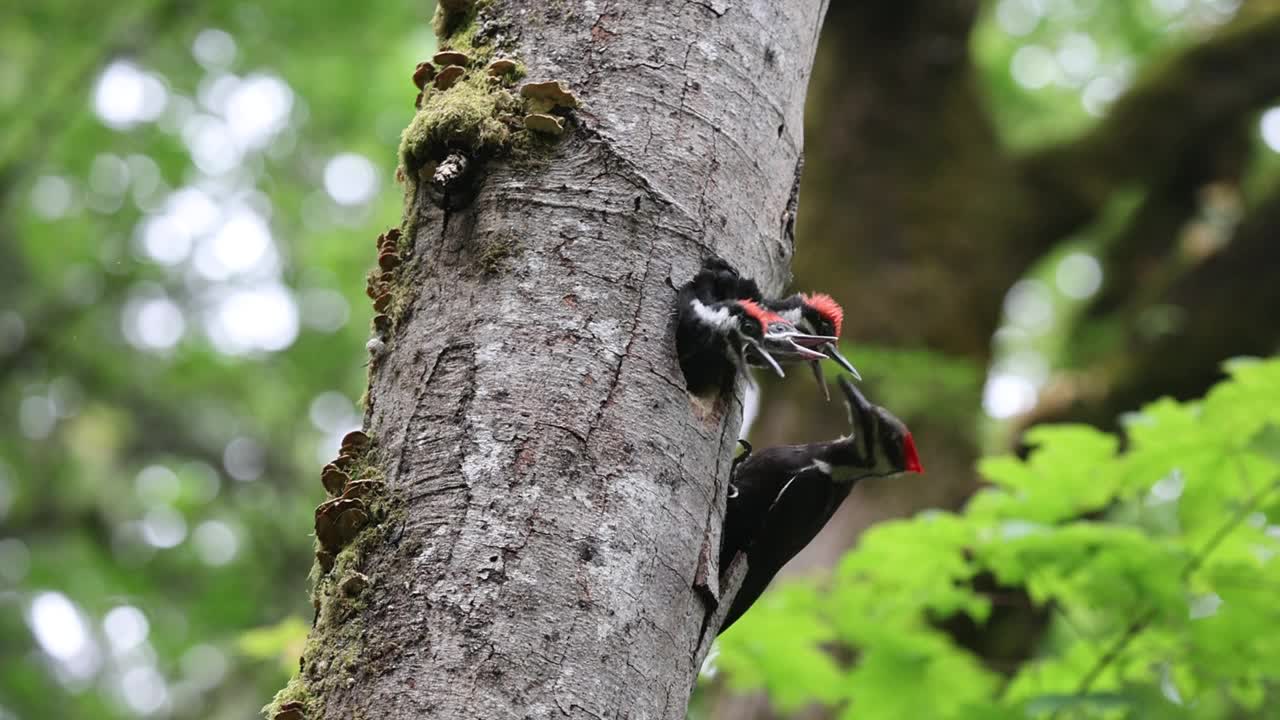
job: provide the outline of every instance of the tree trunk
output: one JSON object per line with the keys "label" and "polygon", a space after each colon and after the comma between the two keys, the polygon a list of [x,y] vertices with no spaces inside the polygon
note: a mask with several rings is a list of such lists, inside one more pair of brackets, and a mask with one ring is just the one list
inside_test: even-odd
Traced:
{"label": "tree trunk", "polygon": [[825,4],[822,0],[600,4],[589,12],[552,0],[495,0],[442,39],[442,48],[473,30],[527,66],[527,81],[559,80],[582,100],[559,143],[516,162],[501,155],[480,166],[477,191],[463,209],[442,210],[410,166],[401,283],[408,290],[385,354],[373,357],[366,429],[373,440],[369,465],[387,481],[383,520],[357,536],[317,584],[318,620],[303,658],[303,671],[267,713],[297,708],[300,717],[473,718],[682,718],[698,669],[696,657],[716,589],[714,559],[723,513],[727,475],[740,419],[741,394],[701,401],[687,394],[675,357],[672,320],[675,291],[710,253],[720,254],[772,292],[783,288],[793,247],[789,227],[801,153],[803,100]]}

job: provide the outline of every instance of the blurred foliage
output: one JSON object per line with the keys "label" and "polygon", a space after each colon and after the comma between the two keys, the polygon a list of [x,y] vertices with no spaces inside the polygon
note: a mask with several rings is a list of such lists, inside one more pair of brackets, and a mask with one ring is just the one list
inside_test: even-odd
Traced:
{"label": "blurred foliage", "polygon": [[984,18],[971,36],[972,56],[983,75],[985,91],[1005,139],[1015,146],[1034,145],[1065,138],[1084,128],[1134,81],[1143,63],[1202,37],[1205,33],[1235,17],[1241,0],[990,0],[984,3]]}
{"label": "blurred foliage", "polygon": [[[53,1],[6,4],[0,16],[0,504],[0,718],[251,718],[291,674],[312,613],[306,592],[312,506],[323,497],[316,471],[358,419],[369,311],[362,291],[377,232],[400,223],[400,192],[392,180],[399,135],[413,115],[412,68],[432,52],[431,5],[300,2]],[[1247,364],[1202,403],[1153,405],[1129,423],[1133,447],[1116,455],[1114,439],[1079,427],[1037,431],[1038,452],[1027,463],[995,458],[982,466],[995,485],[963,515],[938,514],[876,528],[842,566],[830,592],[803,583],[774,590],[724,639],[721,663],[735,686],[763,686],[786,709],[817,701],[866,718],[1125,714],[1153,717],[1246,717],[1275,693],[1261,672],[1279,652],[1260,629],[1271,626],[1272,525],[1280,500],[1253,496],[1275,473],[1276,365]],[[990,109],[1007,141],[1034,147],[1081,131],[1150,64],[1245,10],[1234,0],[991,0],[970,42]],[[927,620],[953,612],[983,618],[989,600],[956,584],[982,569],[1028,584],[1036,599],[1056,607],[1044,654],[1009,681],[952,645]],[[1011,326],[1047,303],[1054,334],[1005,334],[993,373],[1037,377],[1066,356],[1061,328],[1071,323],[1082,295],[1056,279],[1067,260],[1103,247],[1132,211],[1133,199],[1121,199],[1097,228],[1063,246],[1010,297]],[[877,400],[905,413],[924,406],[972,407],[983,371],[924,348],[903,351],[857,345],[847,352],[877,384]],[[1258,140],[1246,195],[1273,187],[1280,172],[1277,152]],[[833,644],[859,647],[854,666],[822,651]],[[1134,621],[1138,628],[1114,660],[1099,661]],[[1080,510],[1106,512],[1105,522],[1089,524],[1067,519]]]}
{"label": "blurred foliage", "polygon": [[434,50],[430,4],[362,5],[342,2],[192,3],[152,0],[103,4],[65,1],[5,4],[0,17],[0,347],[0,683],[0,718],[251,718],[297,667],[296,645],[310,624],[311,508],[323,498],[317,471],[343,432],[359,424],[369,317],[363,282],[378,232],[400,223],[400,191],[393,178],[400,132],[413,116],[412,68]]}
{"label": "blurred foliage", "polygon": [[[1086,426],[1039,426],[1029,434],[1035,449],[1026,461],[1004,456],[982,461],[981,472],[991,482],[960,515],[940,512],[878,525],[866,533],[824,587],[796,582],[770,594],[722,637],[718,663],[735,687],[765,686],[775,704],[785,710],[816,702],[841,708],[842,718],[1159,717],[1231,718],[1270,717],[1280,691],[1280,644],[1265,631],[1276,623],[1275,592],[1280,589],[1280,525],[1273,524],[1280,494],[1280,360],[1231,362],[1230,377],[1198,402],[1159,401],[1128,418],[1128,447],[1120,453],[1118,438]],[[1033,603],[1050,609],[1051,627],[1034,657],[1011,677],[1003,676],[952,642],[937,624],[959,613],[983,623],[1000,597],[979,593],[965,581],[989,572],[1003,585],[1025,584]],[[856,662],[841,662],[831,648],[848,648]]]}

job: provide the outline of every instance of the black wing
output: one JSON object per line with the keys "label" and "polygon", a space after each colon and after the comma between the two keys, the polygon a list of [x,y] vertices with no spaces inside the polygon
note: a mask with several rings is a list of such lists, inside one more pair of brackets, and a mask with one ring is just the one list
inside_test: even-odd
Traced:
{"label": "black wing", "polygon": [[789,478],[770,507],[765,512],[763,521],[746,550],[748,569],[742,587],[735,596],[719,632],[726,630],[758,599],[781,568],[817,535],[849,492],[849,487],[835,485],[828,475],[813,466]]}

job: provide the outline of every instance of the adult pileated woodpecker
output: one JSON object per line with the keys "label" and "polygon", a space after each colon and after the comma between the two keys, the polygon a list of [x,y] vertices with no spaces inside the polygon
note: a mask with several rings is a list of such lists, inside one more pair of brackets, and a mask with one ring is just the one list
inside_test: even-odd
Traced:
{"label": "adult pileated woodpecker", "polygon": [[[808,322],[811,327],[838,327],[842,310],[827,296],[816,296],[829,302],[812,307],[795,303],[789,298],[775,303],[797,319],[793,320],[773,311],[753,280],[743,277],[729,264],[717,258],[705,260],[702,270],[680,289],[677,301],[677,345],[680,364],[691,392],[701,394],[720,386],[730,370],[742,370],[748,367],[770,367],[780,376],[786,376],[781,365],[798,362],[810,362],[825,391],[818,362],[831,356],[856,375],[856,371],[834,348],[838,336],[801,331],[796,321]],[[838,321],[834,324],[824,319],[834,309]]]}
{"label": "adult pileated woodpecker", "polygon": [[819,533],[860,479],[923,472],[911,434],[903,423],[883,408],[869,403],[846,376],[838,379],[848,407],[852,434],[833,441],[775,447],[754,453],[734,465],[719,557],[722,573],[737,553],[746,553],[747,574],[719,630],[723,632],[757,600],[777,572]]}
{"label": "adult pileated woodpecker", "polygon": [[[858,380],[862,379],[855,367],[839,353],[836,340],[840,335],[843,318],[843,309],[830,295],[798,293],[782,299],[765,301],[766,308],[778,315],[802,332],[818,336],[828,336],[833,340],[816,346],[825,356],[835,361]],[[829,392],[818,361],[812,361],[810,367],[825,396],[829,399]]]}
{"label": "adult pileated woodpecker", "polygon": [[706,261],[698,274],[681,288],[677,301],[678,318],[676,335],[679,360],[690,391],[698,395],[719,387],[730,371],[739,371],[749,367],[770,367],[780,376],[786,377],[781,364],[805,361],[815,362],[827,356],[809,348],[830,343],[834,338],[803,333],[784,318],[762,307],[762,296],[755,282],[741,276],[724,261],[712,258]]}

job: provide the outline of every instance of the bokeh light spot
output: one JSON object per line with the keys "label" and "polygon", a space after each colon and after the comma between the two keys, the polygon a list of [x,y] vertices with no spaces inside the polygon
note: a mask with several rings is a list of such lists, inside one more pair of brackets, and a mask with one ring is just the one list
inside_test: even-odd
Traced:
{"label": "bokeh light spot", "polygon": [[1037,395],[1034,384],[1028,379],[1019,375],[1000,373],[991,376],[984,387],[983,398],[983,408],[988,415],[997,419],[1003,419],[1015,416],[1034,407]]}
{"label": "bokeh light spot", "polygon": [[206,28],[197,34],[192,45],[192,55],[202,67],[212,70],[226,68],[234,61],[237,49],[233,36],[222,30],[214,28]]}
{"label": "bokeh light spot", "polygon": [[210,520],[204,522],[197,526],[193,534],[193,541],[195,549],[203,562],[211,566],[222,566],[231,562],[236,556],[239,546],[239,541],[235,532],[229,525],[220,521]]}
{"label": "bokeh light spot", "polygon": [[1263,113],[1260,119],[1260,131],[1263,141],[1273,152],[1280,153],[1280,107],[1273,107]]}
{"label": "bokeh light spot", "polygon": [[1053,53],[1043,46],[1035,45],[1027,45],[1018,49],[1014,54],[1011,61],[1011,74],[1017,83],[1029,89],[1039,89],[1047,86],[1054,82],[1058,74],[1058,65]]}
{"label": "bokeh light spot", "polygon": [[377,170],[373,163],[363,156],[355,153],[342,153],[335,156],[326,164],[324,172],[324,184],[326,191],[334,201],[345,206],[365,204],[376,194],[378,185]]}
{"label": "bokeh light spot", "polygon": [[146,641],[150,626],[145,614],[134,606],[124,605],[113,608],[105,615],[102,624],[104,633],[114,653],[118,656],[126,654]]}
{"label": "bokeh light spot", "polygon": [[1102,267],[1096,258],[1091,255],[1080,252],[1072,252],[1064,257],[1059,263],[1055,273],[1055,281],[1060,291],[1065,295],[1074,299],[1085,299],[1091,297],[1100,289],[1103,279]]}

